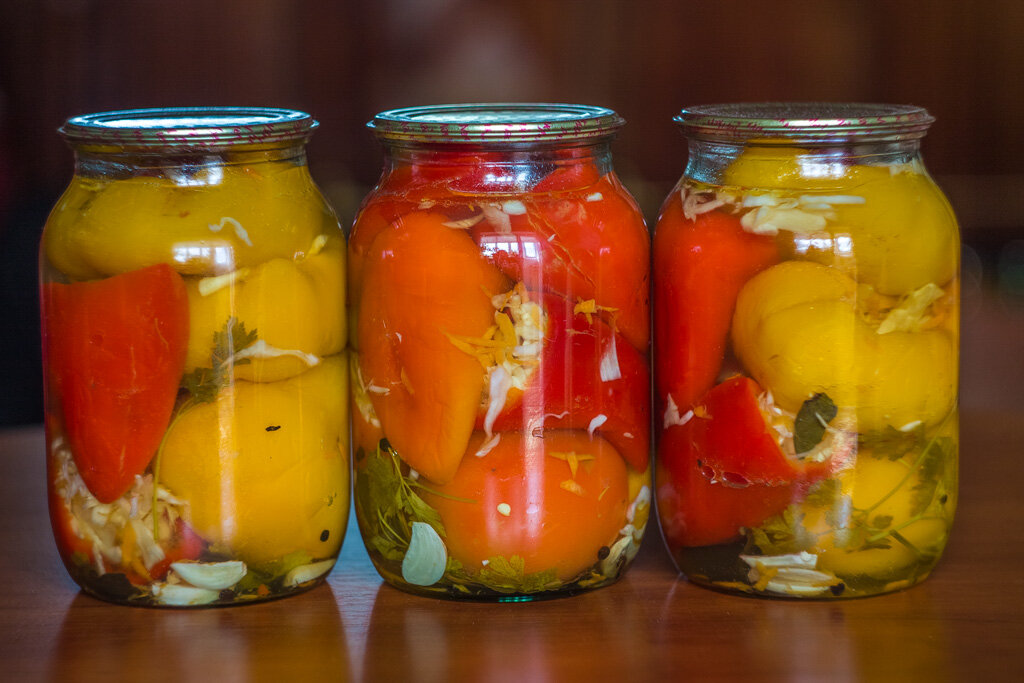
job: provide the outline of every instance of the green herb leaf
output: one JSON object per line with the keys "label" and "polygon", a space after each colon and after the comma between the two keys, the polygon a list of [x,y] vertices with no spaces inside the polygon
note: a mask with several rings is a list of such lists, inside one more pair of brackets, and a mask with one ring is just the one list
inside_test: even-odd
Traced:
{"label": "green herb leaf", "polygon": [[947,437],[940,437],[932,440],[923,454],[918,466],[918,482],[912,487],[911,506],[910,516],[916,516],[922,514],[930,505],[934,498],[946,465],[951,460],[954,447],[954,439]]}
{"label": "green herb leaf", "polygon": [[748,554],[752,549],[751,544],[761,551],[765,555],[788,554],[810,549],[814,547],[816,538],[803,526],[804,514],[797,505],[791,505],[781,514],[768,519],[760,527],[749,530]]}
{"label": "green herb leaf", "polygon": [[885,458],[895,462],[914,450],[920,449],[923,445],[924,426],[905,432],[900,431],[888,425],[884,430],[875,433],[858,435],[858,453],[869,455],[876,458]]}
{"label": "green herb leaf", "polygon": [[287,555],[276,561],[262,565],[257,568],[250,567],[245,575],[232,589],[237,593],[246,593],[256,591],[261,584],[269,586],[275,582],[281,580],[294,568],[312,563],[312,558],[304,551],[297,551]]}
{"label": "green herb leaf", "polygon": [[887,529],[892,525],[893,519],[893,515],[877,515],[871,522],[871,526],[876,529]]}
{"label": "green herb leaf", "polygon": [[836,479],[825,479],[812,486],[809,490],[805,498],[807,504],[817,507],[826,507],[834,505],[837,499],[841,494],[840,482]]}
{"label": "green herb leaf", "polygon": [[797,455],[810,451],[822,441],[828,424],[836,417],[838,410],[832,400],[824,393],[818,393],[803,403],[795,419],[794,428],[794,447]]}
{"label": "green herb leaf", "polygon": [[534,593],[552,589],[562,585],[553,569],[525,574],[525,560],[516,554],[509,558],[499,557],[488,558],[488,564],[481,569],[477,576],[477,580],[485,584],[490,588],[499,592],[520,593]]}
{"label": "green herb leaf", "polygon": [[191,400],[197,403],[209,403],[215,400],[220,390],[229,384],[233,376],[233,366],[247,364],[251,361],[247,358],[234,360],[234,356],[257,341],[257,330],[247,331],[243,323],[233,316],[226,321],[222,330],[214,333],[210,367],[197,368],[183,376],[181,384],[191,395]]}
{"label": "green herb leaf", "polygon": [[420,497],[414,490],[416,484],[403,473],[403,465],[398,455],[386,440],[381,440],[376,451],[365,457],[365,471],[357,472],[355,492],[356,504],[361,517],[373,531],[367,540],[368,544],[387,560],[399,561],[403,558],[411,540],[412,522],[422,522],[430,525],[443,539],[446,535],[440,514]]}

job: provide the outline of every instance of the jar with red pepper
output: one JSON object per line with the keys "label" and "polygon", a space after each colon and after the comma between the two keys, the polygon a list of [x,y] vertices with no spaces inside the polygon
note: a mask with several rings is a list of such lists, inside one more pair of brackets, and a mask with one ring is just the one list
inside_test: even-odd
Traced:
{"label": "jar with red pepper", "polygon": [[384,174],[359,211],[349,244],[355,506],[364,542],[378,571],[387,581],[409,592],[452,598],[528,600],[601,587],[618,578],[637,551],[649,514],[648,234],[637,206],[613,172],[609,144],[623,119],[608,109],[564,104],[471,104],[399,109],[380,113],[369,125],[387,150]]}
{"label": "jar with red pepper", "polygon": [[40,253],[49,505],[58,550],[71,576],[87,593],[116,602],[173,607],[239,603],[291,594],[322,582],[337,558],[347,522],[349,495],[344,236],[336,217],[309,176],[304,149],[316,123],[307,113],[276,109],[205,108],[118,111],[71,118],[60,130],[75,152],[75,175],[45,224]]}
{"label": "jar with red pepper", "polygon": [[664,203],[654,238],[656,421],[658,428],[657,498],[662,532],[677,566],[694,582],[730,591],[780,597],[851,597],[890,592],[927,578],[946,545],[956,505],[958,438],[959,240],[957,224],[947,200],[929,176],[919,154],[919,142],[934,119],[923,109],[905,105],[769,103],[694,107],[676,117],[690,145],[686,173]]}

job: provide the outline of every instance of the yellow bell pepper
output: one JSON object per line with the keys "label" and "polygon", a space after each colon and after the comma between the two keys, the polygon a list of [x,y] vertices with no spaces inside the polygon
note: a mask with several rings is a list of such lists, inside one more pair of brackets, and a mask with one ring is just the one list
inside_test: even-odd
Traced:
{"label": "yellow bell pepper", "polygon": [[339,353],[310,371],[289,380],[271,383],[237,382],[222,390],[215,401],[187,409],[169,430],[161,458],[160,480],[174,495],[187,501],[186,521],[206,542],[223,547],[252,566],[271,562],[300,550],[316,560],[335,556],[345,529],[349,504],[348,463],[347,358]]}
{"label": "yellow bell pepper", "polygon": [[808,150],[790,146],[782,141],[773,144],[770,140],[764,140],[764,145],[752,144],[723,171],[722,185],[738,187],[741,191],[754,190],[834,190],[859,184],[857,176],[861,167],[853,166],[841,156],[824,153],[812,153]]}
{"label": "yellow bell pepper", "polygon": [[850,157],[784,147],[750,147],[723,172],[723,183],[741,194],[773,194],[780,200],[800,200],[797,208],[827,219],[823,227],[812,234],[801,233],[803,225],[794,226],[793,232],[781,225],[783,250],[790,256],[835,266],[885,295],[903,296],[931,282],[943,287],[955,277],[959,261],[957,222],[945,197],[919,163],[896,166],[851,163]]}
{"label": "yellow bell pepper", "polygon": [[733,321],[733,344],[738,357],[754,378],[774,396],[776,403],[786,410],[797,411],[803,402],[817,393],[826,393],[838,407],[853,409],[858,432],[936,424],[952,410],[957,385],[955,339],[947,330],[941,328],[880,333],[858,310],[858,283],[836,269],[811,262],[790,261],[774,266],[751,279],[740,292]]}
{"label": "yellow bell pepper", "polygon": [[169,263],[183,275],[215,275],[278,258],[291,259],[310,245],[317,234],[338,230],[336,217],[321,198],[305,167],[279,162],[262,164],[214,166],[192,178],[135,177],[107,182],[77,176],[60,199],[44,232],[43,251],[51,265],[73,279],[90,279],[130,271],[158,263]]}
{"label": "yellow bell pepper", "polygon": [[343,348],[346,338],[346,319],[343,308],[345,297],[345,253],[340,234],[326,241],[322,250],[297,260],[279,258],[220,277],[187,280],[190,317],[190,329],[186,373],[197,367],[209,367],[214,334],[222,329],[230,317],[236,317],[250,333],[255,330],[260,344],[247,363],[235,365],[235,378],[264,382],[277,381],[303,372],[315,364],[319,357],[333,355]]}

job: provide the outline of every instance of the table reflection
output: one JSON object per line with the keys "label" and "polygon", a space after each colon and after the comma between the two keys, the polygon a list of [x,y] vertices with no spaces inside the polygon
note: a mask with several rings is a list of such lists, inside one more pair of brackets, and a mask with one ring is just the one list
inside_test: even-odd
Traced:
{"label": "table reflection", "polygon": [[145,680],[155,676],[162,680],[210,680],[219,683],[256,680],[318,680],[329,674],[331,679],[342,680],[352,678],[343,625],[332,590],[326,583],[304,594],[265,603],[231,607],[191,610],[168,610],[111,605],[79,593],[65,614],[52,658],[51,680],[80,680],[84,672],[92,680]]}
{"label": "table reflection", "polygon": [[[661,604],[658,628],[651,630],[652,645],[686,661],[687,668],[728,679],[742,677],[756,661],[762,679],[798,681],[823,679],[838,683],[868,680],[911,680],[946,681],[955,678],[951,656],[953,643],[948,631],[948,623],[934,603],[927,583],[901,593],[856,600],[828,601],[785,601],[727,595],[689,584],[682,578]],[[715,643],[715,651],[730,651],[731,657],[715,661],[694,661],[711,638]],[[700,615],[692,614],[692,604],[698,599],[702,604]]]}
{"label": "table reflection", "polygon": [[[646,671],[644,634],[634,628],[640,615],[627,613],[632,609],[641,609],[640,604],[630,607],[634,594],[624,583],[576,596],[535,603],[498,603],[452,602],[409,596],[390,586],[382,585],[377,592],[368,628],[363,677],[368,680],[446,681],[450,680],[529,681],[602,679]],[[584,621],[578,617],[583,613],[591,616]]]}

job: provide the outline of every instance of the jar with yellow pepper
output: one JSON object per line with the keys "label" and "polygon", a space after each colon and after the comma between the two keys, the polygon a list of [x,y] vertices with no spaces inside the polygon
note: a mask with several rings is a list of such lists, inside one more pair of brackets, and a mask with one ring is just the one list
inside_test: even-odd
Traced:
{"label": "jar with yellow pepper", "polygon": [[945,548],[956,505],[958,442],[959,235],[950,205],[924,168],[918,145],[934,118],[918,107],[863,104],[768,103],[702,106],[683,110],[676,118],[688,140],[690,156],[685,174],[664,203],[654,239],[656,398],[659,432],[656,490],[662,531],[677,566],[694,582],[730,591],[780,597],[857,597],[899,590],[927,578]]}
{"label": "jar with yellow pepper", "polygon": [[344,237],[337,218],[310,178],[304,148],[317,123],[306,113],[276,109],[205,108],[118,111],[71,118],[60,130],[76,155],[75,175],[46,222],[40,253],[49,504],[57,546],[69,573],[85,591],[108,600],[132,604],[183,606],[237,603],[285,595],[319,584],[334,564],[345,532],[349,499]]}

